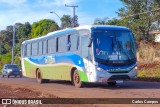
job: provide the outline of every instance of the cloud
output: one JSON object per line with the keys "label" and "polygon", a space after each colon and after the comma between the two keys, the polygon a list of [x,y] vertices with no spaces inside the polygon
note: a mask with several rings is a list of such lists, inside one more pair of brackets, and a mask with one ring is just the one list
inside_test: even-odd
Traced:
{"label": "cloud", "polygon": [[25,3],[27,1],[25,0],[0,0],[0,5],[1,3],[6,4],[12,6],[16,6],[16,7],[21,5]]}
{"label": "cloud", "polygon": [[[60,20],[55,14],[51,14],[48,12],[53,11],[55,12],[61,17],[65,14],[71,15],[72,17],[72,12],[73,12],[72,8],[68,8],[64,6],[65,4],[70,5],[75,5],[81,0],[37,0],[39,1],[35,0],[0,0],[0,3],[4,3],[8,5],[13,6],[11,9],[0,9],[0,26],[5,26],[12,25],[18,22],[22,23],[26,22],[30,22],[31,24],[34,22],[38,21],[42,19],[50,19],[55,20],[60,26]],[[93,16],[89,16],[89,15],[82,12],[77,13],[79,17],[79,21],[80,25],[92,24],[93,20]],[[20,5],[17,5],[18,4]],[[1,28],[2,30],[2,27]]]}
{"label": "cloud", "polygon": [[45,6],[43,7],[50,6],[54,6],[58,7],[63,6],[66,4],[72,5],[75,4],[76,4],[80,1],[78,0],[38,0],[34,6]]}

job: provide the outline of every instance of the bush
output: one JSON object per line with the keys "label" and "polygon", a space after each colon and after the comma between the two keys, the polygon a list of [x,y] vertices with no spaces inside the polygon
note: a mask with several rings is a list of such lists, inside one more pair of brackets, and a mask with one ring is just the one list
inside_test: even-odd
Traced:
{"label": "bush", "polygon": [[11,53],[7,53],[7,54],[0,55],[0,75],[4,64],[11,63]]}
{"label": "bush", "polygon": [[158,44],[154,44],[146,42],[142,41],[144,42],[140,42],[138,48],[138,61],[143,62],[147,62],[148,63],[156,61],[159,61],[160,59],[160,45]]}

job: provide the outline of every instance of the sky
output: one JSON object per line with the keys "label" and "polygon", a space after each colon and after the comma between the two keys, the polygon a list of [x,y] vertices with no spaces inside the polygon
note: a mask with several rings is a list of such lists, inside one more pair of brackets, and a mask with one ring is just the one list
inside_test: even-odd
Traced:
{"label": "sky", "polygon": [[18,22],[22,23],[29,22],[32,24],[34,22],[44,19],[51,19],[58,23],[59,26],[60,24],[60,19],[53,13],[51,14],[50,12],[52,11],[56,13],[59,17],[62,17],[65,13],[65,15],[69,15],[73,16],[73,9],[69,7],[65,7],[65,4],[70,5],[78,5],[78,8],[76,8],[76,13],[78,16],[78,20],[80,25],[86,25],[93,24],[95,19],[98,18],[102,18],[107,17],[111,19],[111,18],[115,18],[119,16],[115,13],[124,5],[119,1],[121,0],[0,0],[0,29],[5,29],[5,27],[9,25],[13,25]]}

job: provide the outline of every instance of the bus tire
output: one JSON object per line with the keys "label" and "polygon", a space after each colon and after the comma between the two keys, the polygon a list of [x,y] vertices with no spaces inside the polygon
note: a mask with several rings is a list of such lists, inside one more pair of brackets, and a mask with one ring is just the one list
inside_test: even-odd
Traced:
{"label": "bus tire", "polygon": [[83,83],[84,82],[80,81],[80,77],[78,72],[77,69],[73,72],[72,78],[73,82],[73,83],[76,88],[82,88],[83,87]]}
{"label": "bus tire", "polygon": [[42,77],[40,70],[38,69],[36,73],[36,78],[38,83],[40,84],[45,82],[44,78],[43,80]]}
{"label": "bus tire", "polygon": [[109,86],[115,86],[117,84],[116,81],[112,81],[114,82],[107,82]]}

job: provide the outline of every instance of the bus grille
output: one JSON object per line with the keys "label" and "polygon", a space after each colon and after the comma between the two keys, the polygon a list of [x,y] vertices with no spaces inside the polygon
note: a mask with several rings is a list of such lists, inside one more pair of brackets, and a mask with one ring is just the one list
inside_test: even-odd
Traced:
{"label": "bus grille", "polygon": [[111,80],[127,80],[131,78],[127,75],[113,75],[108,79]]}

